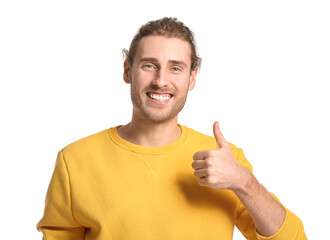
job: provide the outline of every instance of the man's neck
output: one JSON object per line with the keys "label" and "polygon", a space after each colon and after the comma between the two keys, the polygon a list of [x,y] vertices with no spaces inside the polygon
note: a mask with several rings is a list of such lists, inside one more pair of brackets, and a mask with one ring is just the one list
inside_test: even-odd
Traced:
{"label": "man's neck", "polygon": [[136,119],[132,118],[131,122],[125,125],[118,128],[118,132],[119,136],[128,141],[134,144],[151,147],[165,146],[175,141],[180,137],[181,133],[181,129],[177,122],[177,117],[175,118],[163,123],[155,123],[143,121]]}

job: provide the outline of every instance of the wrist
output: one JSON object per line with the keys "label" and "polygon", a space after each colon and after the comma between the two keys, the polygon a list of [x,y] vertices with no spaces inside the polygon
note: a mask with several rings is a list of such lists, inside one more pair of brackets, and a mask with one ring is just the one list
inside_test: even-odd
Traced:
{"label": "wrist", "polygon": [[244,194],[248,194],[249,191],[250,193],[249,189],[253,188],[254,183],[256,180],[252,173],[250,171],[243,167],[241,167],[242,169],[240,174],[239,175],[236,186],[234,186],[231,190],[237,195]]}

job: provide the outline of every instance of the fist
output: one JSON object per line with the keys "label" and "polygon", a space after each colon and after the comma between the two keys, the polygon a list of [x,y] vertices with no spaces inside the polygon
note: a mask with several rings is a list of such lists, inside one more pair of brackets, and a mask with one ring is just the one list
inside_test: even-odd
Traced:
{"label": "fist", "polygon": [[211,150],[207,150],[196,152],[193,156],[194,160],[192,164],[192,168],[195,169],[194,175],[199,178],[198,183],[203,186],[206,186],[217,189],[225,189],[236,190],[244,186],[243,182],[246,176],[248,170],[241,166],[237,161],[229,145],[220,131],[218,122],[215,122],[213,126],[213,131],[217,144],[217,149]]}

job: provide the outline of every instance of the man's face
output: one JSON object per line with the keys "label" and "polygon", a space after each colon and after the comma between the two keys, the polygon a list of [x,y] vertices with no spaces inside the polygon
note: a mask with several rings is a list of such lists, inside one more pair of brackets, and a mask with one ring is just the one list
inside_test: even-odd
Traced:
{"label": "man's face", "polygon": [[131,97],[133,105],[133,117],[153,122],[165,122],[177,117],[184,105],[187,97],[188,91],[194,88],[197,69],[191,72],[191,52],[189,44],[187,42],[177,38],[170,38],[162,36],[148,36],[141,39],[135,56],[131,67],[125,61],[125,82],[131,83]]}

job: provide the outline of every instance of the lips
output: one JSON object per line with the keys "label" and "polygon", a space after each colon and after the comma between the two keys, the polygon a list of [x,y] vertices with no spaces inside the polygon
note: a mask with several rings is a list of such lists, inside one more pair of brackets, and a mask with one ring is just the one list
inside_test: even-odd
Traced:
{"label": "lips", "polygon": [[173,95],[168,93],[163,93],[151,92],[147,92],[147,96],[152,99],[158,102],[164,102],[170,99]]}

